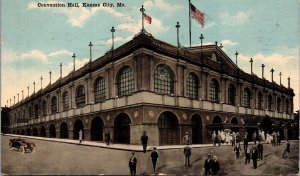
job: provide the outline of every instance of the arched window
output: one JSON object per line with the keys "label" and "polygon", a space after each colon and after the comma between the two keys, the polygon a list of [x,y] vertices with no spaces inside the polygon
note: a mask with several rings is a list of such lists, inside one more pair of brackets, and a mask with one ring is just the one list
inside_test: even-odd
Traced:
{"label": "arched window", "polygon": [[235,105],[235,101],[236,91],[235,86],[233,84],[229,84],[228,91],[228,104]]}
{"label": "arched window", "polygon": [[98,77],[100,78],[97,78],[94,84],[94,93],[95,103],[103,102],[106,98],[105,91],[105,79],[102,77]]}
{"label": "arched window", "polygon": [[56,113],[58,108],[57,107],[57,100],[56,96],[53,96],[51,99],[51,112],[52,114]]}
{"label": "arched window", "polygon": [[250,107],[251,94],[249,89],[247,88],[245,88],[243,92],[243,106],[248,107]]}
{"label": "arched window", "polygon": [[258,92],[257,99],[257,107],[258,109],[262,109],[263,100],[263,96],[261,92]]}
{"label": "arched window", "polygon": [[198,87],[199,83],[197,75],[195,73],[191,73],[188,75],[187,82],[187,96],[192,99],[198,99]]}
{"label": "arched window", "polygon": [[268,95],[268,110],[271,111],[272,109],[272,96],[270,95]]}
{"label": "arched window", "polygon": [[281,100],[278,96],[277,101],[277,109],[276,107],[277,112],[281,112]]}
{"label": "arched window", "polygon": [[219,85],[217,81],[218,80],[212,79],[209,84],[209,90],[210,100],[213,102],[219,102],[219,94],[218,96],[219,92]]}
{"label": "arched window", "polygon": [[290,101],[286,100],[284,106],[284,111],[285,113],[289,113],[289,102]]}
{"label": "arched window", "polygon": [[42,102],[42,115],[47,115],[47,103],[44,99]]}
{"label": "arched window", "polygon": [[85,89],[83,85],[79,85],[76,90],[76,97],[75,95],[76,106],[79,107],[79,108],[84,106],[85,104]]}
{"label": "arched window", "polygon": [[174,75],[170,68],[166,65],[165,64],[161,64],[156,67],[154,71],[154,91],[159,94],[165,94],[169,95],[174,94]]}
{"label": "arched window", "polygon": [[63,111],[65,111],[69,109],[69,95],[67,91],[65,91],[62,96]]}
{"label": "arched window", "polygon": [[133,94],[134,88],[134,75],[133,70],[128,66],[124,66],[119,72],[118,77],[117,75],[117,80],[118,96],[120,97]]}

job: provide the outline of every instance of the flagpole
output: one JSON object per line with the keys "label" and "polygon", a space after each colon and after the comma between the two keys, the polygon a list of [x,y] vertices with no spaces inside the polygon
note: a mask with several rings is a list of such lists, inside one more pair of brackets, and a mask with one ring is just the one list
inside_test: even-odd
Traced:
{"label": "flagpole", "polygon": [[145,10],[142,4],[142,8],[140,10],[142,13],[142,34],[144,31],[144,12]]}
{"label": "flagpole", "polygon": [[191,4],[190,0],[189,1],[189,36],[190,48],[191,46]]}

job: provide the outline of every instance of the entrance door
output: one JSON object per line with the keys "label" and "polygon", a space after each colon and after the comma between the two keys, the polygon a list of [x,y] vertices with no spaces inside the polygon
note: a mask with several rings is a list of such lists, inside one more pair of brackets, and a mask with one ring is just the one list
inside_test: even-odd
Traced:
{"label": "entrance door", "polygon": [[92,120],[91,129],[91,140],[94,141],[102,141],[103,139],[103,124],[104,124],[102,119],[100,117],[96,117]]}
{"label": "entrance door", "polygon": [[79,137],[79,131],[82,130],[82,139],[84,139],[84,135],[83,128],[84,127],[82,121],[78,119],[78,120],[75,121],[73,131],[73,139],[77,139],[78,141]]}
{"label": "entrance door", "polygon": [[158,120],[159,136],[159,144],[162,145],[176,145],[180,144],[179,125],[176,115],[171,112],[165,112],[161,114]]}
{"label": "entrance door", "polygon": [[60,138],[68,138],[69,134],[68,136],[68,126],[66,122],[63,122],[60,127]]}
{"label": "entrance door", "polygon": [[192,143],[194,144],[198,144],[202,143],[202,120],[200,115],[196,114],[197,115],[193,115],[191,120],[192,132]]}
{"label": "entrance door", "polygon": [[122,113],[117,116],[114,123],[114,139],[113,139],[115,143],[119,143],[128,144],[130,143],[130,126],[131,121],[128,115],[124,113]]}

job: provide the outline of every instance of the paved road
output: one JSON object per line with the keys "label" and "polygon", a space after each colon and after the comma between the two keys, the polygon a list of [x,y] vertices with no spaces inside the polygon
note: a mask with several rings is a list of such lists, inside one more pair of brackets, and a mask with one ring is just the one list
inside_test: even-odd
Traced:
{"label": "paved road", "polygon": [[[21,154],[17,151],[9,151],[8,142],[10,137],[6,136],[1,136],[1,145],[2,173],[12,175],[31,175],[35,174],[69,175],[97,175],[101,174],[108,175],[129,175],[128,160],[130,156],[130,151],[119,150],[88,146],[48,141],[29,139],[37,145],[36,152],[32,153]],[[176,149],[158,150],[159,156],[157,169],[158,173],[176,174],[179,175],[197,175],[202,174],[203,164],[207,153],[218,156],[221,166],[222,173],[230,175],[242,175],[246,174],[251,175],[272,174],[270,175],[287,174],[295,174],[299,171],[298,168],[299,146],[297,141],[292,143],[291,152],[291,159],[282,159],[281,155],[284,145],[273,147],[270,144],[265,146],[265,159],[258,162],[258,169],[252,170],[252,164],[248,165],[244,165],[244,158],[243,153],[238,161],[235,159],[233,150],[231,146],[212,147],[200,148],[193,148],[191,160],[192,167],[188,168],[184,167],[184,158],[182,149]],[[144,174],[147,175],[153,174],[150,153],[137,152],[138,165],[137,172],[140,175]]]}

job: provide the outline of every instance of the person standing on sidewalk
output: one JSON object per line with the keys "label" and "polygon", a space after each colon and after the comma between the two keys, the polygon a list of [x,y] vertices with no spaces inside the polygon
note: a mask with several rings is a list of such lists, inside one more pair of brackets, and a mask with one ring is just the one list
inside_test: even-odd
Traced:
{"label": "person standing on sidewalk", "polygon": [[82,143],[83,135],[83,133],[81,129],[79,131],[79,143]]}
{"label": "person standing on sidewalk", "polygon": [[108,145],[109,147],[111,139],[110,134],[110,132],[107,132],[105,135],[105,139],[106,145]]}
{"label": "person standing on sidewalk", "polygon": [[190,163],[191,149],[189,145],[188,144],[184,147],[184,151],[183,152],[185,156],[185,166],[191,166]]}
{"label": "person standing on sidewalk", "polygon": [[136,174],[137,159],[135,156],[135,152],[131,152],[131,156],[129,160],[129,167],[131,176],[135,176]]}
{"label": "person standing on sidewalk", "polygon": [[188,132],[187,131],[183,138],[183,145],[190,145],[190,137]]}
{"label": "person standing on sidewalk", "polygon": [[148,136],[147,136],[145,131],[143,131],[143,135],[141,136],[141,140],[143,148],[143,153],[146,153],[147,148]]}
{"label": "person standing on sidewalk", "polygon": [[263,145],[259,140],[259,144],[257,146],[258,152],[258,156],[259,160],[262,160],[263,158]]}
{"label": "person standing on sidewalk", "polygon": [[153,151],[151,153],[152,162],[153,166],[154,174],[156,171],[156,166],[157,160],[159,157],[159,156],[156,150],[156,147],[153,147]]}
{"label": "person standing on sidewalk", "polygon": [[244,149],[245,151],[248,147],[248,132],[245,132],[245,134],[243,138],[243,143]]}

